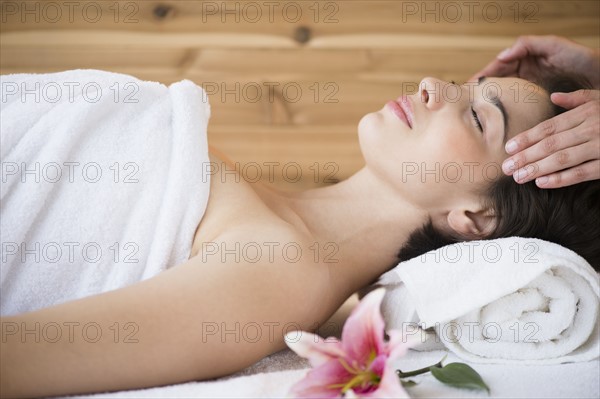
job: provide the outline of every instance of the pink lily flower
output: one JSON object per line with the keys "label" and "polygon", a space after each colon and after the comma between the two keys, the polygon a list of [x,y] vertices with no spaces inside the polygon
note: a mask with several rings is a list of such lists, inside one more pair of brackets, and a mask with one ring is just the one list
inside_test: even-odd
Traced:
{"label": "pink lily flower", "polygon": [[289,394],[293,397],[314,398],[360,397],[367,398],[410,398],[401,384],[393,365],[395,359],[405,354],[407,349],[412,346],[398,330],[389,331],[390,341],[384,342],[384,322],[379,308],[385,293],[385,288],[378,288],[362,299],[344,324],[341,342],[334,337],[330,337],[325,340],[317,335],[306,332],[302,332],[298,340],[298,332],[287,333],[285,337],[286,344],[300,356],[309,359],[312,368],[302,380],[292,386]]}

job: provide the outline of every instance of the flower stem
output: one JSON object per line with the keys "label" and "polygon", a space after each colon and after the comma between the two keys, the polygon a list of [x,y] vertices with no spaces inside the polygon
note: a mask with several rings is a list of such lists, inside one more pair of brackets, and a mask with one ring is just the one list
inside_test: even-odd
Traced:
{"label": "flower stem", "polygon": [[396,370],[396,372],[399,378],[403,378],[410,377],[422,374],[429,372],[432,367],[438,367],[440,368],[444,366],[442,366],[442,362],[446,357],[445,355],[444,358],[434,365],[426,367],[417,370],[406,372],[402,372],[400,369]]}

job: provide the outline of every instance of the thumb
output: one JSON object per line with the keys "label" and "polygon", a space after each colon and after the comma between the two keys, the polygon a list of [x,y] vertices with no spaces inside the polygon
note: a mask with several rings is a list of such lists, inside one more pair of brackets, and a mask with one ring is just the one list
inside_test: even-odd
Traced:
{"label": "thumb", "polygon": [[507,62],[518,60],[529,56],[544,57],[551,53],[554,45],[554,39],[549,36],[520,36],[512,46],[502,51],[497,57],[500,60]]}
{"label": "thumb", "polygon": [[574,92],[568,93],[557,92],[551,94],[551,101],[555,104],[561,107],[568,109],[572,109],[577,107],[587,102],[600,99],[600,91],[596,90],[582,89]]}

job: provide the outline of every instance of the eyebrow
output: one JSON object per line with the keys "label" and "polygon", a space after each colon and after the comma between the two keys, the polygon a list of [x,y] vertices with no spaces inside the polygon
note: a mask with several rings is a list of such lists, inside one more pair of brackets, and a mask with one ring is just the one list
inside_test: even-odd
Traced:
{"label": "eyebrow", "polygon": [[[504,127],[503,139],[503,143],[505,143],[507,138],[508,122],[508,115],[505,108],[503,104],[497,96],[493,96],[495,97],[490,98],[490,100],[500,111],[503,117]],[[478,78],[478,84],[480,84],[484,82],[486,78],[485,76],[482,76]]]}

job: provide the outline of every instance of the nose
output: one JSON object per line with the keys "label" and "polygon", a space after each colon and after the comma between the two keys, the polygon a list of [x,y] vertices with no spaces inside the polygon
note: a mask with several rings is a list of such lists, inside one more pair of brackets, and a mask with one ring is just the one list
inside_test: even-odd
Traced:
{"label": "nose", "polygon": [[450,83],[434,78],[430,77],[426,77],[420,82],[419,87],[419,92],[420,96],[419,100],[430,110],[436,110],[442,107],[445,102],[443,94],[445,90]]}

